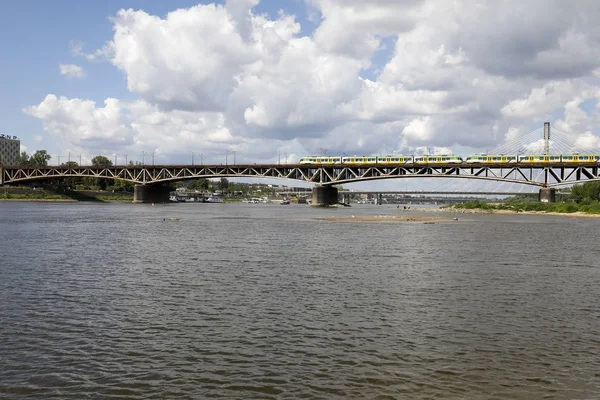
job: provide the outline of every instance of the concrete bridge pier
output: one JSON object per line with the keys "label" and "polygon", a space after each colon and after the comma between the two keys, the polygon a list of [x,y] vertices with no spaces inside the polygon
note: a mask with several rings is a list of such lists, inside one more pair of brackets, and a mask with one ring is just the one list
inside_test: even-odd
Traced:
{"label": "concrete bridge pier", "polygon": [[312,190],[312,200],[311,205],[317,207],[326,207],[338,204],[338,188],[333,186],[314,186]]}
{"label": "concrete bridge pier", "polygon": [[541,202],[555,202],[556,200],[556,189],[554,188],[541,188],[539,191],[538,200]]}
{"label": "concrete bridge pier", "polygon": [[344,204],[349,204],[350,202],[350,194],[346,193],[345,192],[342,196],[342,200]]}
{"label": "concrete bridge pier", "polygon": [[169,202],[169,195],[170,191],[169,187],[164,185],[136,184],[134,187],[134,198],[133,203],[165,203]]}

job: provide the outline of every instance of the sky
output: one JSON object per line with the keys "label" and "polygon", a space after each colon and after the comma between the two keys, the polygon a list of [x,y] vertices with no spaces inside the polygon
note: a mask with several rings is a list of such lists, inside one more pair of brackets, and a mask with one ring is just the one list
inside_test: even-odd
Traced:
{"label": "sky", "polygon": [[155,163],[189,163],[194,152],[196,162],[221,163],[235,151],[237,163],[293,162],[306,155],[455,153],[463,156],[492,149],[541,127],[544,121],[574,137],[583,146],[600,151],[600,9],[595,1],[532,0],[528,1],[426,0],[238,0],[211,2],[140,0],[111,0],[99,2],[22,0],[2,3],[0,16],[5,34],[0,37],[0,49],[5,56],[0,64],[0,133],[18,136],[28,153],[43,148],[53,156],[51,163],[81,156],[84,163],[100,153],[118,161],[139,160],[154,153]]}

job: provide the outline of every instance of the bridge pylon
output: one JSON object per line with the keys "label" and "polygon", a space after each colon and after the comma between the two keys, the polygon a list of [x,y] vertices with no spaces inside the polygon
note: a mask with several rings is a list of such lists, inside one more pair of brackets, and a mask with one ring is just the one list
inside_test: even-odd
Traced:
{"label": "bridge pylon", "polygon": [[157,184],[136,184],[134,187],[134,198],[133,203],[165,203],[169,202],[169,198],[170,190],[167,185]]}
{"label": "bridge pylon", "polygon": [[338,188],[334,186],[328,185],[322,185],[320,186],[314,186],[312,190],[312,198],[311,205],[315,207],[326,207],[338,204]]}
{"label": "bridge pylon", "polygon": [[543,202],[556,202],[556,190],[557,189],[553,188],[544,187],[539,190],[538,201]]}

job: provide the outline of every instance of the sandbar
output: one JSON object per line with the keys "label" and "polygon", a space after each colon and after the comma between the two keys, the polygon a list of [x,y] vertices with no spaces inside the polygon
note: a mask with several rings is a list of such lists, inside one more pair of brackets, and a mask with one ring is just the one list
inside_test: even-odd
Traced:
{"label": "sandbar", "polygon": [[430,223],[452,221],[458,220],[458,218],[450,218],[426,216],[422,216],[418,215],[410,216],[379,215],[377,216],[358,216],[342,217],[316,218],[317,220],[341,222],[415,222]]}

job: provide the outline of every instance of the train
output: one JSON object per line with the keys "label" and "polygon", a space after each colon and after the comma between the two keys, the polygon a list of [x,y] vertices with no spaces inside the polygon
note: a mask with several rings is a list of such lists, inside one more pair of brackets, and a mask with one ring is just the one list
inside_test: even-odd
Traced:
{"label": "train", "polygon": [[468,155],[465,160],[460,156],[451,154],[435,155],[389,155],[367,156],[306,156],[300,158],[299,164],[314,164],[321,165],[344,164],[352,165],[369,164],[478,164],[500,164],[523,163],[600,163],[600,154],[575,154],[555,155],[525,154],[521,155],[489,154],[482,154]]}

